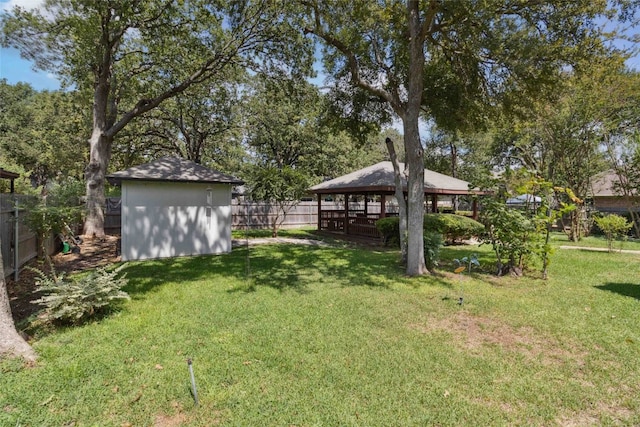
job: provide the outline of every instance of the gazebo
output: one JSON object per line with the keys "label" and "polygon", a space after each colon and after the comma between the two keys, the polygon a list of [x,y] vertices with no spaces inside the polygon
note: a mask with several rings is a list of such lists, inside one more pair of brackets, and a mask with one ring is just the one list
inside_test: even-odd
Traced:
{"label": "gazebo", "polygon": [[[336,232],[351,235],[369,237],[380,237],[375,225],[376,220],[396,214],[387,211],[387,201],[395,196],[395,181],[393,167],[391,161],[385,161],[324,182],[311,187],[310,191],[317,195],[318,223],[318,230]],[[471,189],[468,182],[436,172],[425,169],[424,174],[425,198],[431,204],[430,212],[437,212],[438,196],[479,195],[487,193],[476,189]],[[343,195],[345,201],[343,209],[336,209],[334,204],[330,209],[323,208],[323,199],[330,195]],[[364,206],[350,210],[349,199],[355,196],[364,196]],[[369,200],[376,196],[380,196],[380,205],[379,212],[371,212]],[[473,200],[473,217],[477,219],[477,200]],[[403,178],[403,188],[406,196],[407,190],[406,178]],[[400,163],[400,170],[404,169],[404,165]]]}
{"label": "gazebo", "polygon": [[0,169],[0,179],[6,179],[10,180],[10,193],[14,193],[15,191],[14,180],[18,178],[19,174],[5,170],[1,168]]}

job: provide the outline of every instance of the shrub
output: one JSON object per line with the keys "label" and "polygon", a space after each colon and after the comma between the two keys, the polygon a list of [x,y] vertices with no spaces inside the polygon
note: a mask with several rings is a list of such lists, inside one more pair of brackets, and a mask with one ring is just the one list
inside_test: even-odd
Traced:
{"label": "shrub", "polygon": [[525,216],[519,210],[508,208],[505,204],[498,201],[486,200],[482,214],[483,220],[487,225],[486,231],[481,238],[482,242],[491,244],[497,259],[497,275],[503,275],[509,273],[515,273],[519,275],[525,266],[525,258],[534,252],[536,245],[540,238],[533,221]]}
{"label": "shrub", "polygon": [[484,232],[484,225],[470,218],[453,214],[426,214],[424,218],[424,227],[425,231],[434,231],[442,234],[447,243],[453,243],[479,236]]}
{"label": "shrub", "polygon": [[[437,214],[425,214],[424,221],[424,233],[439,233],[444,240],[448,243],[453,243],[474,237],[478,237],[483,233],[485,228],[483,224],[470,218],[452,214]],[[382,234],[385,245],[399,246],[399,217],[390,217],[380,219],[376,223],[377,230]]]}
{"label": "shrub", "polygon": [[40,198],[34,203],[28,204],[25,213],[21,217],[22,221],[36,234],[41,245],[39,249],[41,257],[47,258],[48,255],[44,246],[47,238],[51,235],[56,235],[65,231],[67,226],[74,230],[76,225],[82,222],[83,207],[80,206],[80,193],[83,189],[83,184],[79,181],[68,179],[61,183],[52,186],[46,198]]}
{"label": "shrub", "polygon": [[626,234],[633,225],[625,218],[615,214],[611,214],[601,217],[595,218],[596,224],[605,235],[607,239],[609,252],[613,251],[612,250],[614,240],[622,236],[626,236]]}
{"label": "shrub", "polygon": [[386,217],[378,220],[375,225],[378,231],[382,236],[385,245],[390,246],[394,246],[399,247],[400,243],[399,238],[399,217]]}
{"label": "shrub", "polygon": [[[441,233],[437,231],[427,230],[425,226],[423,238],[424,252],[426,266],[431,271],[438,265],[440,250],[443,243],[443,237]],[[376,222],[376,227],[383,237],[385,245],[399,247],[399,217],[389,217],[387,218],[382,218]]]}
{"label": "shrub", "polygon": [[65,277],[64,273],[58,274],[54,271],[49,276],[38,270],[39,278],[36,283],[36,292],[44,293],[42,297],[32,302],[45,306],[44,312],[45,320],[75,323],[92,316],[116,302],[130,297],[122,289],[128,282],[125,276],[116,277],[123,266],[110,271],[105,268],[99,268],[77,279],[70,279]]}

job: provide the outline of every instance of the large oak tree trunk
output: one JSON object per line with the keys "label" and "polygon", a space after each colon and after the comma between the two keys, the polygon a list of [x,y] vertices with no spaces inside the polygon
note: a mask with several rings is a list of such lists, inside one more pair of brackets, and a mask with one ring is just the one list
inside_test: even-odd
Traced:
{"label": "large oak tree trunk", "polygon": [[86,190],[87,199],[86,204],[87,210],[83,234],[101,237],[104,236],[104,217],[105,195],[104,191],[105,179],[111,152],[111,138],[101,135],[100,129],[94,129],[90,142],[90,160],[85,170]]}
{"label": "large oak tree trunk", "polygon": [[424,208],[424,154],[419,132],[419,117],[424,86],[423,73],[425,59],[424,54],[424,45],[423,24],[420,18],[419,1],[411,0],[407,2],[407,14],[409,34],[409,65],[407,98],[402,119],[403,125],[405,149],[409,171],[408,180],[408,254],[406,273],[410,276],[422,275],[428,272],[424,257],[423,234]]}
{"label": "large oak tree trunk", "polygon": [[104,192],[105,178],[110,160],[113,137],[106,134],[115,121],[116,107],[109,99],[110,86],[109,82],[110,74],[108,63],[106,60],[104,69],[99,75],[98,82],[94,88],[93,117],[93,128],[89,143],[90,156],[88,165],[85,170],[86,194],[87,198],[86,203],[87,208],[83,234],[100,237],[104,236],[104,216],[105,196]]}
{"label": "large oak tree trunk", "polygon": [[37,356],[31,347],[20,335],[17,331],[12,317],[10,305],[6,286],[2,254],[0,250],[0,355],[5,355],[22,357],[28,361],[34,361]]}
{"label": "large oak tree trunk", "polygon": [[406,273],[410,276],[416,276],[428,273],[424,257],[423,235],[424,209],[424,174],[423,151],[420,141],[418,126],[418,118],[416,113],[414,118],[410,118],[408,113],[404,121],[404,135],[405,147],[407,155],[408,173],[407,187],[408,193],[408,233],[407,246],[408,252]]}

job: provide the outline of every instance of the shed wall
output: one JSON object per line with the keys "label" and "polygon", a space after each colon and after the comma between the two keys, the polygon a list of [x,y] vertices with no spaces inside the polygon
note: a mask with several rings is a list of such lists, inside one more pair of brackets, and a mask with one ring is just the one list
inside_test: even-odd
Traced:
{"label": "shed wall", "polygon": [[123,261],[231,252],[231,186],[226,184],[214,184],[124,181],[122,185],[122,231],[121,240]]}

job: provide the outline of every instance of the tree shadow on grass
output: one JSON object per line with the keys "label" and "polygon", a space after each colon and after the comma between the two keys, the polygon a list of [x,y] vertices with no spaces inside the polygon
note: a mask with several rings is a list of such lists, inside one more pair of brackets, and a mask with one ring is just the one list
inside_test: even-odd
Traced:
{"label": "tree shadow on grass", "polygon": [[[405,277],[403,268],[399,265],[396,253],[359,248],[334,248],[286,244],[271,244],[259,246],[234,248],[229,254],[171,258],[130,263],[125,270],[130,283],[125,289],[135,300],[165,284],[215,279],[215,276],[234,279],[240,284],[228,292],[253,292],[258,287],[268,287],[281,291],[309,292],[310,285],[323,284],[342,287],[363,286],[374,288],[388,288],[393,283],[403,283],[409,286],[418,287],[424,284],[424,280]],[[436,275],[429,277],[429,282],[447,284],[447,278]]]}
{"label": "tree shadow on grass", "polygon": [[229,292],[252,291],[258,286],[270,287],[279,291],[292,290],[302,293],[307,293],[311,284],[326,283],[332,285],[351,286],[388,287],[388,281],[394,277],[394,266],[387,254],[382,254],[377,252],[344,248],[328,248],[286,244],[284,245],[269,245],[250,249],[250,278],[248,283],[233,289]]}
{"label": "tree shadow on grass", "polygon": [[607,291],[634,298],[640,301],[640,284],[626,283],[607,283],[605,284],[596,286],[594,287],[598,289]]}
{"label": "tree shadow on grass", "polygon": [[129,283],[125,289],[134,299],[138,295],[145,294],[164,284],[171,282],[187,282],[204,279],[219,274],[238,276],[243,275],[245,270],[245,258],[235,251],[228,254],[210,255],[186,257],[170,258],[137,262],[130,262],[125,269]]}

